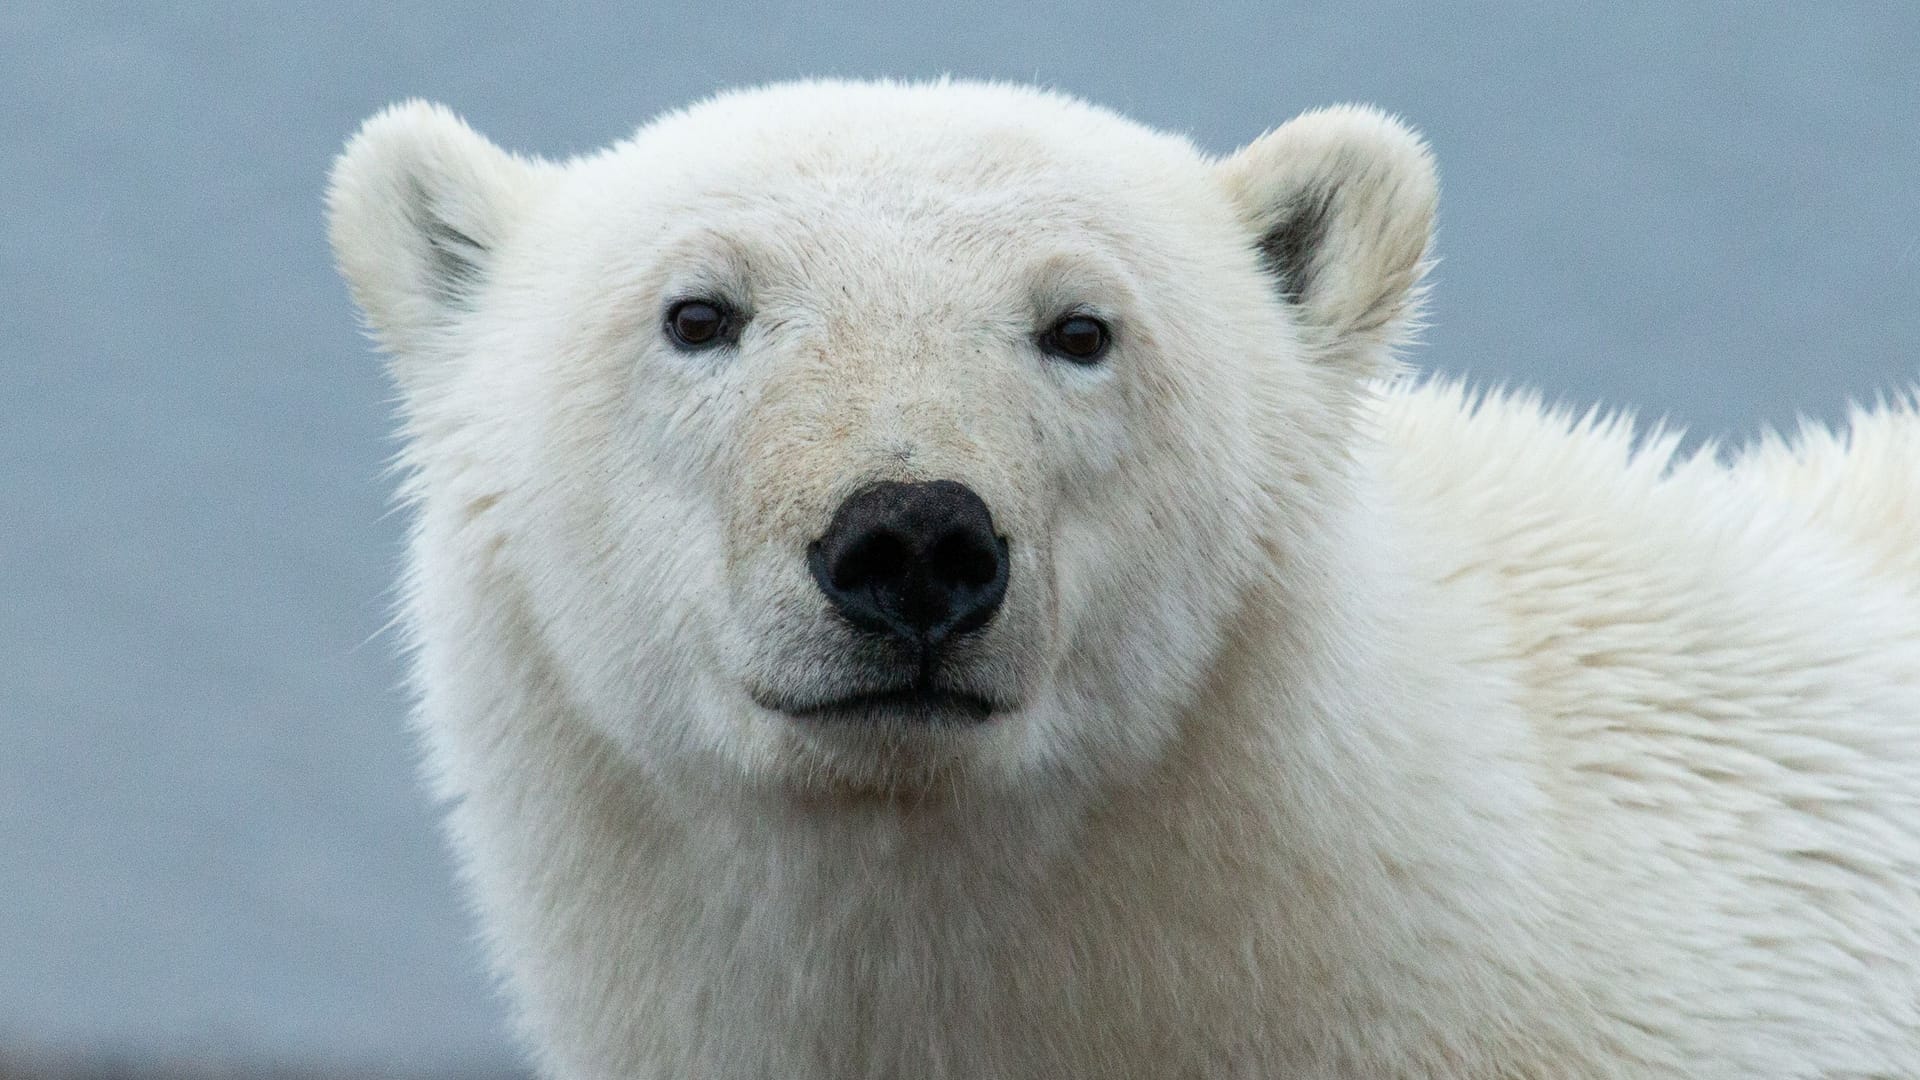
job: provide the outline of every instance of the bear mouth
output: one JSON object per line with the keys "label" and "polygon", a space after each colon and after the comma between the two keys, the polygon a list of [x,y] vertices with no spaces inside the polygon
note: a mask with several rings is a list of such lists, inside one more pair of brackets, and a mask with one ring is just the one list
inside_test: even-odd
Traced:
{"label": "bear mouth", "polygon": [[806,699],[771,698],[755,693],[756,702],[769,709],[799,720],[818,723],[899,722],[966,725],[983,723],[1005,708],[1004,704],[972,691],[919,684],[911,684],[873,691],[864,691],[828,698]]}

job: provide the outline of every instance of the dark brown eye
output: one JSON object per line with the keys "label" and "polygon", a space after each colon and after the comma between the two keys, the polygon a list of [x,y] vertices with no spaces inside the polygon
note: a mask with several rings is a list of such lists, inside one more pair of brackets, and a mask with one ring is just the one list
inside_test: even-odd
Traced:
{"label": "dark brown eye", "polygon": [[667,313],[666,330],[673,342],[682,349],[695,350],[710,347],[721,342],[729,328],[730,315],[727,309],[714,302],[703,300],[685,300],[674,304]]}
{"label": "dark brown eye", "polygon": [[1085,315],[1071,315],[1060,320],[1042,336],[1041,346],[1048,353],[1079,364],[1096,364],[1104,355],[1110,344],[1110,333],[1107,326],[1096,318]]}

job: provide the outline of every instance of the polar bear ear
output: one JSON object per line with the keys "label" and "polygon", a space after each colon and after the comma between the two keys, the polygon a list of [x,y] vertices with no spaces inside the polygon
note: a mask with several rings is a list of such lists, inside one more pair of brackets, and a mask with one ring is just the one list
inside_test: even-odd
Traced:
{"label": "polar bear ear", "polygon": [[1367,375],[1382,373],[1391,362],[1386,351],[1403,337],[1419,315],[1437,195],[1434,163],[1421,137],[1399,121],[1370,107],[1341,106],[1307,112],[1255,141],[1216,165],[1217,174],[1254,238],[1257,253],[1283,299],[1294,306],[1310,341],[1330,357],[1359,365]]}
{"label": "polar bear ear", "polygon": [[327,197],[330,239],[338,265],[375,336],[394,359],[403,386],[439,331],[468,306],[487,275],[493,253],[532,199],[541,167],[509,154],[482,137],[444,107],[413,100],[388,108],[365,123],[333,164]]}

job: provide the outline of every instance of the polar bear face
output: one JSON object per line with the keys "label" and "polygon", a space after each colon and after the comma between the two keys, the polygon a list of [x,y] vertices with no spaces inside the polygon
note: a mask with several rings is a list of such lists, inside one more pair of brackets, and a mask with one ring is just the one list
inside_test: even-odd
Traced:
{"label": "polar bear face", "polygon": [[1417,139],[1376,114],[1345,110],[1303,118],[1219,163],[1184,142],[1058,96],[997,86],[817,83],[730,95],[660,120],[608,152],[559,165],[508,157],[440,109],[405,105],[371,121],[337,164],[331,196],[335,249],[402,387],[420,517],[415,543],[416,630],[512,633],[552,667],[553,693],[630,757],[664,774],[872,798],[986,786],[1029,791],[1141,769],[1169,744],[1253,589],[1283,561],[1289,523],[1310,519],[1338,470],[1348,406],[1406,316],[1430,230],[1433,176]]}

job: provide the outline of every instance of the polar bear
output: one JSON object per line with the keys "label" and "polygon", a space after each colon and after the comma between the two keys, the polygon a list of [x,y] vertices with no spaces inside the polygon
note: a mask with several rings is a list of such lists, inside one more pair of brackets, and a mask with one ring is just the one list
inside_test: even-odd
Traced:
{"label": "polar bear", "polygon": [[1399,376],[1393,352],[1419,314],[1437,184],[1421,139],[1375,110],[1312,111],[1223,159],[1058,93],[996,84],[821,82],[730,93],[658,119],[608,151],[558,164],[508,155],[435,106],[407,103],[369,120],[335,165],[328,202],[334,251],[400,388],[412,546],[404,599],[428,759],[485,933],[542,1072],[553,1078],[886,1078],[1883,1077],[1920,1075],[1920,426],[1908,405],[1857,419],[1865,439],[1773,440],[1740,459],[1690,454],[1621,421]]}

